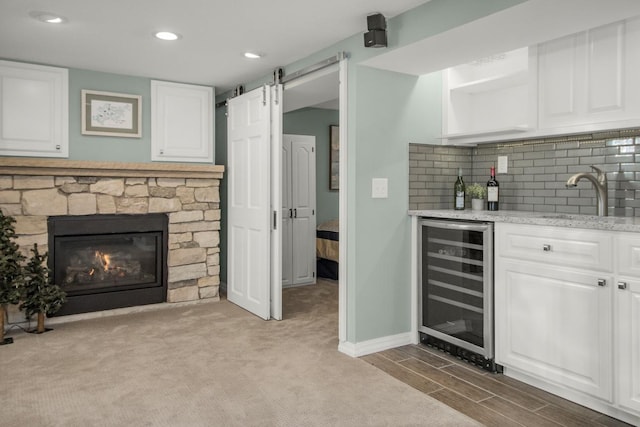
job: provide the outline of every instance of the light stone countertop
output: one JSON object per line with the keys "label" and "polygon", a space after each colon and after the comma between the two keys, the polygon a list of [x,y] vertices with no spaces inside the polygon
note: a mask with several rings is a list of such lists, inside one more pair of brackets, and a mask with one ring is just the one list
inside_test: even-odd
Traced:
{"label": "light stone countertop", "polygon": [[517,211],[502,210],[496,211],[474,211],[467,209],[462,211],[454,210],[409,210],[409,215],[413,216],[474,221],[484,221],[488,222],[538,225],[615,231],[640,232],[640,217],[602,217],[587,215]]}

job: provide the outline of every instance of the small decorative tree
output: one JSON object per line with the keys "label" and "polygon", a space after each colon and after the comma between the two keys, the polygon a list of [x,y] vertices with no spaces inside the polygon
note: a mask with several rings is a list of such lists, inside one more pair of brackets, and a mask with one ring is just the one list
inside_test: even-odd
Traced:
{"label": "small decorative tree", "polygon": [[52,314],[58,311],[66,300],[66,293],[57,285],[50,282],[50,271],[46,266],[47,253],[40,254],[35,243],[33,249],[31,249],[32,255],[24,269],[24,281],[22,287],[21,300],[19,308],[25,312],[26,317],[30,319],[35,314],[37,314],[37,329],[31,332],[41,333],[45,332],[45,314]]}
{"label": "small decorative tree", "polygon": [[17,304],[20,296],[20,289],[23,279],[23,274],[22,263],[25,258],[19,251],[19,247],[15,241],[15,229],[13,225],[15,219],[10,216],[5,216],[0,210],[0,345],[9,344],[13,342],[13,338],[4,338],[5,306],[8,304]]}

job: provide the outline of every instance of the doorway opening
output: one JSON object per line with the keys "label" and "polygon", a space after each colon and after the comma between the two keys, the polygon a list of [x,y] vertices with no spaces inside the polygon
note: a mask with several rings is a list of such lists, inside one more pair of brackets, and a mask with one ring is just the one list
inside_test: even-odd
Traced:
{"label": "doorway opening", "polygon": [[[274,85],[265,85],[227,100],[227,161],[229,169],[227,180],[227,297],[229,301],[264,319],[282,319],[282,255],[281,251],[282,173],[282,149],[284,96],[283,85],[289,85],[289,90],[322,76],[333,74],[339,98],[338,124],[339,128],[339,162],[340,185],[345,189],[347,185],[346,160],[346,108],[347,54],[341,53],[335,57],[296,73]],[[339,251],[340,268],[338,286],[338,338],[341,343],[346,339],[346,266],[346,202],[346,191],[338,191],[340,228]],[[302,111],[307,114],[314,104],[306,104],[288,112]]]}
{"label": "doorway opening", "polygon": [[[337,64],[295,79],[284,84],[283,99],[283,146],[287,146],[289,140],[301,137],[312,137],[315,141],[315,201],[315,220],[312,228],[303,229],[308,238],[294,240],[293,250],[299,253],[303,250],[311,254],[314,270],[313,280],[302,280],[297,283],[288,281],[286,273],[292,267],[286,264],[290,261],[286,254],[287,241],[291,241],[291,236],[286,236],[288,228],[283,226],[283,318],[294,316],[299,312],[312,310],[315,304],[323,304],[338,311],[339,232],[338,228],[340,213],[339,161],[340,89],[339,68]],[[286,168],[283,161],[283,187],[291,180],[305,181],[297,176],[287,177]],[[292,266],[304,272],[304,260]],[[316,302],[312,299],[328,299],[329,301]],[[283,217],[286,222],[287,212],[283,212]],[[294,289],[294,287],[307,287],[307,289]],[[283,188],[283,200],[287,190]]]}

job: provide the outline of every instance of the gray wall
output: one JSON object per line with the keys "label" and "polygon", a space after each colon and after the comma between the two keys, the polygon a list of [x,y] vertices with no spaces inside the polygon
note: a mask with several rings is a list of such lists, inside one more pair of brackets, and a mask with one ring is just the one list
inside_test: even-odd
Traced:
{"label": "gray wall", "polygon": [[465,173],[465,183],[487,183],[490,166],[496,164],[498,156],[508,156],[508,173],[497,175],[500,186],[500,209],[513,210],[596,215],[595,191],[590,182],[581,180],[577,188],[567,189],[564,185],[570,176],[579,172],[591,172],[590,166],[595,165],[606,171],[609,184],[609,198],[608,203],[610,216],[640,216],[640,197],[636,197],[640,186],[640,129],[574,136],[558,137],[539,140],[486,144],[471,148],[457,148],[410,145],[411,174],[409,180],[410,196],[409,209],[451,209],[453,204],[451,195],[457,166],[454,161],[436,164],[437,157],[441,151],[458,150],[471,158],[471,173]]}

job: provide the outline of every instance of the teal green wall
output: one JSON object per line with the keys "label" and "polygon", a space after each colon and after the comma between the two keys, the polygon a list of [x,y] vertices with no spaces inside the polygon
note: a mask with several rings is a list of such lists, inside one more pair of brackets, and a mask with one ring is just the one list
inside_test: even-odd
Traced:
{"label": "teal green wall", "polygon": [[334,110],[307,108],[285,114],[283,118],[283,133],[288,134],[311,135],[316,136],[316,219],[318,224],[333,219],[338,219],[339,213],[339,192],[329,190],[329,166],[330,158],[329,125],[339,125],[339,112]]}
{"label": "teal green wall", "polygon": [[[69,69],[69,159],[132,162],[151,162],[150,89],[150,79],[146,78],[75,69]],[[81,89],[121,93],[142,96],[142,138],[129,138],[81,135]]]}
{"label": "teal green wall", "polygon": [[[285,75],[342,52],[349,52],[348,70],[347,131],[348,184],[340,190],[346,191],[348,226],[347,279],[347,342],[354,343],[409,332],[411,328],[410,221],[407,211],[408,195],[408,142],[435,142],[441,128],[440,78],[438,73],[428,76],[416,77],[368,68],[357,64],[365,60],[390,50],[431,36],[518,4],[525,0],[433,0],[388,21],[389,48],[385,49],[363,48],[362,34],[357,34],[285,67]],[[389,183],[389,199],[371,199],[371,178],[387,178]],[[272,80],[270,75],[245,85],[248,90]],[[216,157],[222,163],[221,145],[218,140]],[[443,49],[455,49],[455,46],[443,46]]]}

